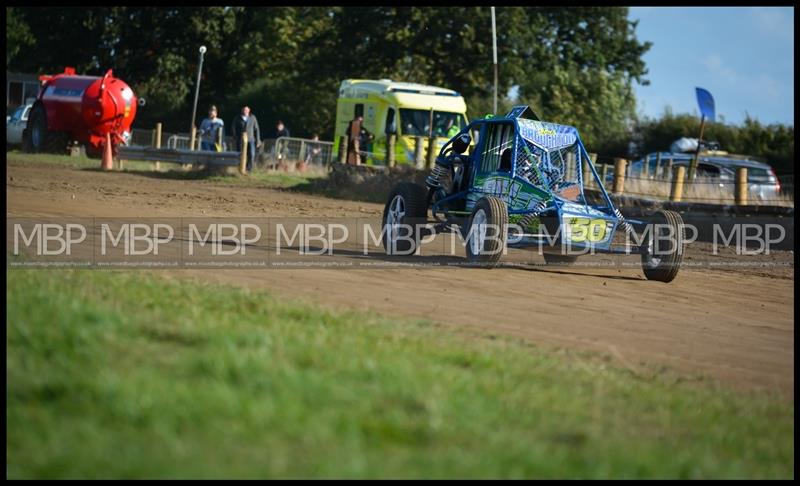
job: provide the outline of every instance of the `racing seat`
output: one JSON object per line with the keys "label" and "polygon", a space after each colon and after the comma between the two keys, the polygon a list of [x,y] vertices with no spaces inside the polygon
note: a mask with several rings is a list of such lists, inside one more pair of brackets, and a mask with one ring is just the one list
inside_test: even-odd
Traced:
{"label": "racing seat", "polygon": [[512,155],[512,151],[511,148],[506,148],[502,153],[499,168],[498,170],[501,172],[511,172],[512,168],[512,163],[511,159]]}
{"label": "racing seat", "polygon": [[[454,163],[453,182],[453,186],[452,191],[453,193],[462,191],[468,189],[471,175],[472,161],[469,155],[458,155],[456,158],[457,163]],[[455,174],[455,166],[460,165],[460,174]]]}

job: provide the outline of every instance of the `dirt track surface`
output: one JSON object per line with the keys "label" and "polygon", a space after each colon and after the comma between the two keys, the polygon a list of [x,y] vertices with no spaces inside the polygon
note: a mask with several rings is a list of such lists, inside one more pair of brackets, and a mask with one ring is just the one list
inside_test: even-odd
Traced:
{"label": "dirt track surface", "polygon": [[[781,267],[729,267],[725,269],[685,268],[671,284],[646,281],[638,268],[546,268],[539,266],[488,270],[464,268],[394,268],[346,270],[327,268],[249,270],[223,269],[162,270],[171,276],[188,277],[265,289],[287,297],[300,298],[334,307],[375,310],[389,316],[433,319],[445,325],[520,338],[542,346],[600,352],[636,373],[647,374],[664,366],[688,377],[706,376],[737,388],[770,390],[792,398],[794,389],[793,252],[775,252],[761,260],[785,264]],[[49,167],[16,166],[10,162],[7,168],[7,217],[199,217],[222,216],[254,217],[305,216],[380,218],[382,205],[319,197],[301,193],[125,173]],[[696,244],[687,254],[687,262],[707,257],[708,247]],[[737,261],[732,253],[715,257],[722,261]]]}

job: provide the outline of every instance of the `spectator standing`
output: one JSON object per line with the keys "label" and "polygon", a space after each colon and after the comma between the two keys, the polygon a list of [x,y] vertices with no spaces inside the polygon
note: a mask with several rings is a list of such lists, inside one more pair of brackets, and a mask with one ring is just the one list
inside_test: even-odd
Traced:
{"label": "spectator standing", "polygon": [[270,134],[268,138],[276,139],[283,137],[291,137],[289,130],[285,126],[282,120],[278,120],[274,128]]}
{"label": "spectator standing", "polygon": [[[277,140],[282,137],[290,137],[290,132],[285,126],[282,120],[278,120],[274,128],[270,133],[269,138]],[[288,143],[283,143],[280,151],[277,155],[279,164],[283,162],[287,158],[288,154]]]}
{"label": "spectator standing", "polygon": [[319,141],[319,135],[315,133],[312,137],[311,141],[307,143],[307,149],[305,163],[322,164],[322,149],[319,143],[314,143]]}
{"label": "spectator standing", "polygon": [[247,153],[247,171],[250,172],[253,166],[253,161],[256,155],[256,150],[261,147],[261,141],[260,130],[256,116],[252,114],[248,106],[244,106],[239,116],[234,120],[232,128],[234,138],[236,141],[237,150],[241,152],[242,148],[241,143],[242,133],[247,133],[248,142]]}
{"label": "spectator standing", "polygon": [[356,116],[350,123],[346,132],[349,141],[348,146],[347,163],[353,165],[361,165],[361,144],[367,144],[372,138],[372,134],[363,127],[363,116]]}
{"label": "spectator standing", "polygon": [[217,106],[211,105],[209,109],[208,116],[201,123],[200,127],[201,149],[205,151],[221,151],[222,147],[217,145],[218,135],[220,130],[224,130],[224,123],[222,119],[217,117]]}

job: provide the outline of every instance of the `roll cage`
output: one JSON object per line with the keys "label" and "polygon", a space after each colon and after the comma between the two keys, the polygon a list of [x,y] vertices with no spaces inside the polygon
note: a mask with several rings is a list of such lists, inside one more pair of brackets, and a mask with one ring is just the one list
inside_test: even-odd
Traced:
{"label": "roll cage", "polygon": [[[587,213],[600,211],[610,216],[617,216],[618,212],[605,189],[599,176],[580,138],[577,128],[513,116],[514,112],[523,112],[516,107],[508,116],[473,121],[447,142],[440,151],[439,158],[458,156],[468,166],[466,188],[433,202],[431,208],[434,214],[468,214],[477,199],[485,195],[505,195],[509,208],[509,215],[550,212],[561,209],[566,204],[572,207],[581,205]],[[468,155],[451,154],[453,141],[463,134],[477,133],[478,137],[474,150]],[[586,196],[583,163],[588,165],[591,176],[599,190],[602,201],[601,205],[590,205]],[[525,190],[527,205],[514,204],[513,190],[518,194],[520,189],[513,189],[518,183]],[[447,204],[460,199],[466,199],[465,209],[460,211],[444,209]],[[505,150],[510,150],[510,168],[501,164]],[[564,192],[565,187],[574,187],[570,192]]]}

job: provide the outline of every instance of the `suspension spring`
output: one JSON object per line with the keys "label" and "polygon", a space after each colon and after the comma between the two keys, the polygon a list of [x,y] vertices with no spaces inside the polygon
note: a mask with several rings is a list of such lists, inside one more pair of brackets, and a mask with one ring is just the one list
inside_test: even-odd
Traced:
{"label": "suspension spring", "polygon": [[545,200],[540,200],[537,204],[532,210],[532,212],[525,215],[519,222],[520,227],[524,230],[535,220],[548,204]]}
{"label": "suspension spring", "polygon": [[448,168],[438,164],[435,164],[432,170],[430,175],[426,179],[426,184],[429,188],[436,189],[441,187],[441,180],[448,172]]}
{"label": "suspension spring", "polygon": [[622,225],[626,232],[626,235],[630,235],[633,230],[631,226],[624,218],[624,217],[621,212],[618,208],[614,208],[614,212],[620,221],[621,225]]}

